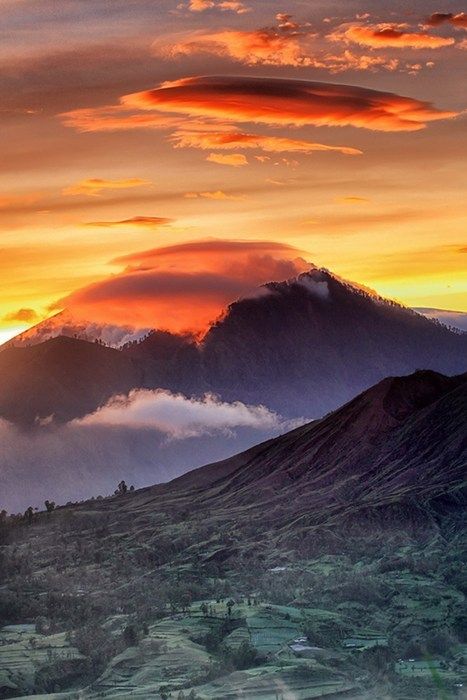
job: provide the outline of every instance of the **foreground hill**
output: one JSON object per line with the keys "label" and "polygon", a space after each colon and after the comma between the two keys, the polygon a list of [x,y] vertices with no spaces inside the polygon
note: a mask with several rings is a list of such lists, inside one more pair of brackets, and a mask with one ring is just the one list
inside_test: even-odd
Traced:
{"label": "foreground hill", "polygon": [[465,496],[467,375],[448,377],[427,370],[409,376],[387,378],[329,416],[251,449],[231,459],[193,471],[172,482],[109,498],[78,503],[24,519],[6,518],[0,526],[0,618],[11,625],[0,629],[0,698],[59,692],[40,698],[194,698],[212,700],[339,697],[359,700],[463,697],[458,691],[466,681],[465,582],[461,570],[465,549]]}
{"label": "foreground hill", "polygon": [[298,522],[302,528],[350,524],[353,519],[360,524],[359,515],[368,512],[375,519],[380,513],[382,524],[394,509],[396,518],[430,519],[436,510],[440,517],[465,506],[464,482],[467,463],[466,418],[467,414],[467,374],[449,377],[430,371],[419,371],[409,376],[387,378],[323,419],[310,423],[221,462],[188,473],[168,484],[141,490],[127,505],[132,509],[142,498],[145,509],[150,509],[166,498],[187,499],[190,509],[216,508],[228,513],[237,508],[248,508],[250,522],[255,522],[259,536],[273,524],[276,536],[281,529],[295,538]]}
{"label": "foreground hill", "polygon": [[229,306],[222,318],[209,329],[201,342],[157,330],[141,341],[128,343],[118,352],[73,338],[51,340],[29,348],[9,348],[0,353],[0,376],[10,377],[0,388],[0,415],[18,421],[28,422],[54,415],[56,420],[63,421],[93,411],[113,395],[137,387],[164,388],[191,396],[212,392],[226,400],[265,405],[286,417],[320,417],[386,376],[412,372],[420,366],[449,374],[465,371],[467,358],[467,336],[455,332],[410,310],[362,290],[324,270],[314,269],[288,281],[264,285],[250,298],[242,299]]}

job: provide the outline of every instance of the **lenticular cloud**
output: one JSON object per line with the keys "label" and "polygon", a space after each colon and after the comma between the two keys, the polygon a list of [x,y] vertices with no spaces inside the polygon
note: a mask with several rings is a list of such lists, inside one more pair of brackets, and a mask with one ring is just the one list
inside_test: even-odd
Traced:
{"label": "lenticular cloud", "polygon": [[412,131],[424,128],[428,122],[453,117],[457,113],[438,110],[429,103],[416,99],[350,85],[277,78],[220,76],[222,77],[192,77],[164,83],[154,89],[123,96],[122,103],[127,107],[188,115],[193,117],[210,118],[242,123],[251,122],[272,125],[352,126],[380,131]]}

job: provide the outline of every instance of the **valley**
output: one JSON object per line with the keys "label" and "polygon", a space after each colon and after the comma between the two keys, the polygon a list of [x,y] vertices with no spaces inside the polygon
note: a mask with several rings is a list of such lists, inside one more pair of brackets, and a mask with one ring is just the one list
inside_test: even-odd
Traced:
{"label": "valley", "polygon": [[[424,372],[383,381],[328,417],[267,442],[229,460],[188,473],[171,483],[55,508],[51,513],[34,514],[30,525],[20,518],[4,517],[2,525],[0,615],[4,623],[0,636],[2,697],[81,698],[251,698],[257,700],[325,698],[461,698],[466,683],[465,582],[461,565],[465,558],[465,435],[461,431],[466,395],[465,375],[451,378]],[[438,435],[435,453],[429,457],[428,436]],[[415,439],[421,447],[410,454]]]}

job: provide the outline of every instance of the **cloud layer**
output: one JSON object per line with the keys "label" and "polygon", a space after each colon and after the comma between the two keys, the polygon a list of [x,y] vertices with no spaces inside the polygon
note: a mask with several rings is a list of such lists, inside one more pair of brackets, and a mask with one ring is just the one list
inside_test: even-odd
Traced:
{"label": "cloud layer", "polygon": [[424,128],[428,122],[453,117],[456,113],[437,109],[427,102],[386,92],[382,92],[354,86],[289,79],[249,77],[193,77],[165,83],[154,89],[128,95],[122,98],[123,105],[134,109],[175,113],[197,118],[204,118],[243,123],[248,122],[277,126],[281,125],[350,126],[380,131],[412,131]]}
{"label": "cloud layer", "polygon": [[458,13],[448,12],[450,13],[435,12],[426,20],[426,24],[430,26],[438,26],[447,23],[451,24],[456,27],[465,28],[467,29],[467,14],[463,12]]}
{"label": "cloud layer", "polygon": [[117,227],[124,226],[156,228],[161,226],[165,226],[172,223],[172,219],[165,217],[141,216],[136,216],[132,218],[114,221],[99,221],[89,222],[85,225],[91,226],[106,227]]}
{"label": "cloud layer", "polygon": [[138,178],[119,179],[89,178],[67,187],[63,189],[63,195],[76,195],[97,196],[101,195],[103,191],[110,190],[116,190],[133,188],[151,185],[151,182]]}
{"label": "cloud layer", "polygon": [[[188,331],[198,333],[203,332],[219,315],[227,305],[242,296],[250,294],[258,286],[272,280],[281,280],[293,277],[311,267],[301,256],[301,251],[289,245],[264,241],[207,240],[157,248],[118,257],[111,262],[124,268],[121,272],[77,290],[54,305],[57,309],[66,308],[80,318],[86,318],[91,321],[120,324],[135,324],[142,327],[154,327],[177,332]],[[223,196],[218,193],[204,193],[215,199]]]}
{"label": "cloud layer", "polygon": [[129,396],[117,396],[110,400],[107,405],[77,422],[81,425],[95,425],[118,426],[155,429],[173,439],[184,439],[220,431],[228,433],[239,427],[247,427],[263,430],[279,430],[283,424],[280,418],[273,412],[263,406],[250,406],[238,401],[231,403],[224,402],[215,396],[208,394],[201,398],[188,398],[181,394],[174,394],[165,390],[141,390],[130,391]]}
{"label": "cloud layer", "polygon": [[177,148],[197,148],[205,150],[215,149],[222,150],[249,149],[259,150],[270,153],[301,153],[308,154],[314,152],[333,151],[349,155],[358,155],[362,153],[359,149],[343,146],[331,146],[309,141],[278,136],[243,133],[238,130],[207,131],[195,130],[191,131],[187,128],[176,132],[172,135],[171,140]]}
{"label": "cloud layer", "polygon": [[191,469],[223,459],[290,428],[295,423],[282,421],[276,414],[261,406],[248,406],[239,402],[228,404],[209,396],[193,400],[180,395],[154,391],[150,392],[134,392],[127,400],[116,398],[100,411],[79,420],[58,427],[51,422],[28,433],[0,418],[0,439],[2,446],[0,461],[0,478],[1,508],[6,508],[11,512],[24,511],[29,505],[42,506],[46,498],[58,503],[112,493],[121,478],[140,487],[169,480]]}
{"label": "cloud layer", "polygon": [[390,24],[382,23],[377,25],[353,26],[348,26],[342,30],[338,30],[328,36],[330,39],[336,41],[352,42],[364,46],[375,48],[387,47],[396,48],[427,49],[438,49],[455,44],[455,39],[450,37],[444,37],[436,36],[425,33],[407,31],[405,24]]}

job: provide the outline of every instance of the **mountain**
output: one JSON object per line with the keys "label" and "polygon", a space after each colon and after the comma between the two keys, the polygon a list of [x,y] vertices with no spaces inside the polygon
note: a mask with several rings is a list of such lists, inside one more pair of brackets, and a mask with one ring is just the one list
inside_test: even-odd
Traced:
{"label": "mountain", "polygon": [[103,404],[115,394],[127,393],[135,386],[141,386],[144,381],[144,369],[134,360],[121,352],[95,343],[59,336],[40,344],[21,348],[6,348],[0,354],[0,415],[13,422],[21,424],[32,424],[54,417],[61,421],[68,421],[93,411],[98,406]]}
{"label": "mountain", "polygon": [[[441,512],[465,502],[465,472],[467,465],[466,419],[467,415],[467,374],[449,377],[426,369],[407,376],[387,378],[324,418],[307,424],[231,458],[186,474],[166,486],[154,487],[154,495],[158,499],[160,494],[184,494],[200,508],[248,508],[255,521],[276,510],[280,514],[274,527],[287,527],[291,517],[296,528],[300,522],[303,526],[330,525],[354,519],[361,512],[383,513],[382,519],[391,511],[416,517],[418,508],[431,512],[428,508],[438,504]],[[147,491],[143,498],[149,504]]]}
{"label": "mountain", "polygon": [[24,413],[28,422],[52,416],[61,421],[84,415],[82,410],[93,411],[113,395],[137,387],[164,388],[191,396],[212,392],[227,401],[241,401],[248,404],[263,404],[286,417],[320,417],[387,375],[406,374],[423,367],[450,374],[465,371],[467,356],[467,335],[457,333],[412,311],[342,280],[325,270],[314,269],[288,281],[264,285],[253,295],[230,304],[221,319],[210,327],[201,341],[156,330],[141,340],[127,343],[119,352],[74,338],[50,340],[28,348],[8,348],[0,353],[0,372],[9,378],[0,389],[0,415],[18,421]]}
{"label": "mountain", "polygon": [[436,320],[448,327],[463,332],[467,332],[467,313],[459,311],[448,310],[426,307],[414,307],[414,310],[428,318]]}
{"label": "mountain", "polygon": [[69,309],[66,309],[20,333],[10,340],[4,343],[3,347],[25,347],[38,344],[59,336],[77,338],[91,342],[98,341],[115,348],[140,339],[146,335],[151,329],[145,328],[141,329],[128,325],[121,326],[110,324],[91,322],[78,316]]}
{"label": "mountain", "polygon": [[224,461],[195,470],[167,484],[58,507],[52,512],[0,518],[0,615],[9,626],[0,628],[0,697],[25,697],[59,692],[63,698],[180,697],[231,699],[242,697],[273,698],[286,690],[288,697],[351,697],[357,700],[456,697],[467,680],[465,665],[465,578],[461,573],[465,550],[465,498],[467,375],[449,377],[426,369],[407,376],[386,378],[331,414]]}
{"label": "mountain", "polygon": [[200,349],[204,374],[209,388],[226,398],[254,403],[261,402],[287,416],[318,417],[334,409],[353,396],[388,375],[406,374],[422,367],[450,374],[465,371],[467,360],[467,336],[460,336],[406,308],[370,293],[338,278],[326,270],[313,270],[287,282],[267,284],[255,298],[241,300],[231,305],[222,320],[211,327],[204,338]]}

